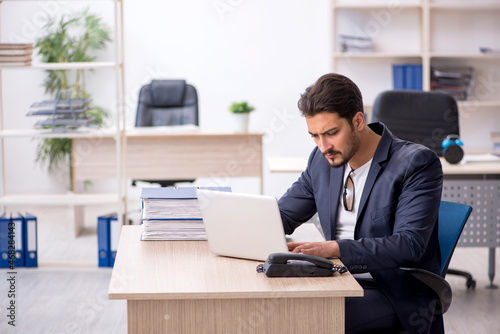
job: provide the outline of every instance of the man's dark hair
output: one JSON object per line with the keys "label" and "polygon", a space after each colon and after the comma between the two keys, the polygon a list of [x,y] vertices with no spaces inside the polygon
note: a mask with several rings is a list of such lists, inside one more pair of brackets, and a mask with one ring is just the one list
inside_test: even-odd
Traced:
{"label": "man's dark hair", "polygon": [[324,75],[317,80],[313,85],[309,86],[301,96],[298,102],[298,107],[303,116],[310,117],[322,112],[326,112],[337,113],[339,117],[347,119],[350,125],[352,123],[352,119],[356,113],[363,110],[362,94],[356,84],[348,78],[342,75],[334,73],[330,73]]}

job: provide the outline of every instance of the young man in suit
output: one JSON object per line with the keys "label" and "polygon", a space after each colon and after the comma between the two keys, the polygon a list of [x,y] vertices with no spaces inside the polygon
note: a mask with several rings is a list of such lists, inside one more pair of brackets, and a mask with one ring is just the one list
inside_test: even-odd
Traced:
{"label": "young man in suit", "polygon": [[307,168],[278,202],[286,234],[291,234],[294,229],[317,213],[327,241],[310,243],[289,243],[290,251],[326,257],[339,257],[364,288],[364,297],[346,298],[346,333],[388,333],[405,331],[411,333],[444,333],[442,316],[436,308],[437,298],[429,288],[399,267],[413,267],[420,268],[439,274],[440,262],[437,219],[441,197],[443,173],[439,158],[433,151],[423,146],[398,139],[381,123],[367,124],[364,118],[362,96],[357,86],[348,77],[331,73],[321,77],[301,95],[298,105],[306,121],[309,132],[317,146],[310,155]]}

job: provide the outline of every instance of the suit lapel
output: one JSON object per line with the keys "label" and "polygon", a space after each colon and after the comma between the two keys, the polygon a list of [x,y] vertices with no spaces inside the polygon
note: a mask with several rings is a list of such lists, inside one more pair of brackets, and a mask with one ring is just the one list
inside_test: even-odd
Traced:
{"label": "suit lapel", "polygon": [[[329,202],[330,206],[330,231],[328,231],[332,241],[335,239],[335,235],[336,227],[338,216],[338,210],[340,201],[340,197],[342,193],[343,184],[342,184],[345,166],[340,168],[331,168],[330,175],[330,189],[333,190],[329,192],[330,196]],[[325,235],[329,235],[326,232]]]}
{"label": "suit lapel", "polygon": [[379,163],[375,161],[375,158],[372,162],[364,187],[358,210],[358,215],[357,220],[360,220],[361,217],[368,197],[378,176],[382,169]]}
{"label": "suit lapel", "polygon": [[[381,134],[381,139],[378,146],[373,158],[372,162],[362,194],[358,210],[358,214],[357,221],[358,222],[362,221],[362,217],[364,213],[365,206],[373,187],[375,182],[380,174],[383,170],[383,166],[384,162],[388,160],[389,151],[393,140],[393,137],[390,131],[384,126],[380,123],[374,123],[369,125],[375,132]],[[359,224],[357,222],[355,231],[355,239],[358,229],[359,231]]]}

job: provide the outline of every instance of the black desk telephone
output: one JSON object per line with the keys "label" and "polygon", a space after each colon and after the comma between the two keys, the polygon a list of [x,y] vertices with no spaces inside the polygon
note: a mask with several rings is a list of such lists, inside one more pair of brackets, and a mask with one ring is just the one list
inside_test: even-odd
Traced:
{"label": "black desk telephone", "polygon": [[344,273],[348,269],[344,266],[336,265],[324,258],[316,256],[298,253],[271,253],[268,257],[265,263],[257,266],[257,272],[264,272],[269,277],[308,277],[319,276],[319,277],[332,276],[335,272]]}

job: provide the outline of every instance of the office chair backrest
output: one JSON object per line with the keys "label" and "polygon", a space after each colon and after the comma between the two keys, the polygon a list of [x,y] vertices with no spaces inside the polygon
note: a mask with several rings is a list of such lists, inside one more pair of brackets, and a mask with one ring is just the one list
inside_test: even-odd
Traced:
{"label": "office chair backrest", "polygon": [[384,123],[393,134],[399,138],[421,144],[430,148],[442,157],[442,141],[450,134],[454,134],[459,135],[459,120],[457,103],[451,96],[441,93],[435,92],[400,90],[382,92],[378,95],[374,103],[372,117],[373,121],[378,121]]}
{"label": "office chair backrest", "polygon": [[439,210],[438,227],[438,236],[441,252],[441,267],[440,274],[444,279],[450,261],[455,248],[466,222],[473,208],[469,205],[445,201],[441,201]]}
{"label": "office chair backrest", "polygon": [[136,117],[136,126],[163,126],[190,124],[199,125],[198,114],[198,101],[196,89],[192,85],[186,84],[185,80],[152,80],[150,84],[145,85],[140,89],[138,105]]}
{"label": "office chair backrest", "polygon": [[[199,125],[197,92],[194,86],[188,84],[183,80],[152,80],[150,84],[142,86],[139,93],[139,98],[136,117],[136,127],[153,126],[168,126],[190,124]],[[163,187],[172,186],[179,182],[193,182],[194,180],[190,179],[188,180],[147,180],[147,182],[156,183]],[[133,180],[131,185],[135,185],[137,180]]]}

